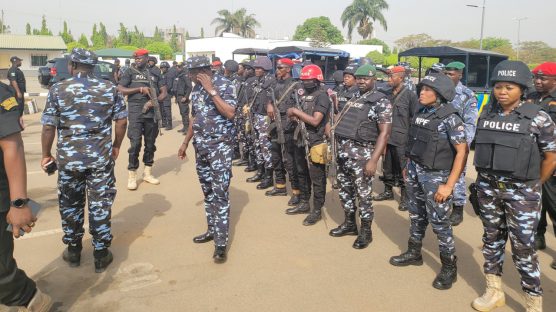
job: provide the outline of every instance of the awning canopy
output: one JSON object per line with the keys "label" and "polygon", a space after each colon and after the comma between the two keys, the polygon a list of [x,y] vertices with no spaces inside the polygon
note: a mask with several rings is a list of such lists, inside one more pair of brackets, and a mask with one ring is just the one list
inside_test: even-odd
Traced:
{"label": "awning canopy", "polygon": [[116,48],[108,48],[106,49],[102,49],[94,51],[99,57],[104,57],[123,58],[131,58],[133,54],[133,51],[120,49]]}

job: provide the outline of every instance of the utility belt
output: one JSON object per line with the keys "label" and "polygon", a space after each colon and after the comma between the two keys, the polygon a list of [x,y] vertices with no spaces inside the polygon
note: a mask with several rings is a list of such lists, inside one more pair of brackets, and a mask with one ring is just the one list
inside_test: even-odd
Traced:
{"label": "utility belt", "polygon": [[502,190],[515,190],[521,188],[514,182],[501,182],[497,180],[481,177],[481,182],[484,182],[490,185],[491,187]]}
{"label": "utility belt", "polygon": [[368,148],[373,147],[373,146],[375,142],[368,142],[364,143],[359,141],[347,138],[340,136],[338,136],[336,137],[342,140],[347,140],[351,141],[352,144],[358,147]]}

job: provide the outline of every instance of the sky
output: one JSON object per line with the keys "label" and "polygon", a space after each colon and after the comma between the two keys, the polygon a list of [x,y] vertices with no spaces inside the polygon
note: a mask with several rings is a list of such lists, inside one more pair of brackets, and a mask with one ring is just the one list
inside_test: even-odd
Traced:
{"label": "sky", "polygon": [[[199,36],[201,27],[205,28],[205,36],[214,36],[214,27],[210,22],[218,16],[216,12],[222,9],[235,10],[246,7],[248,13],[253,14],[262,25],[254,30],[262,37],[277,38],[292,37],[296,27],[310,17],[328,16],[346,37],[348,29],[342,27],[340,17],[345,7],[351,4],[352,0],[282,0],[278,1],[256,0],[220,0],[198,1],[159,0],[155,1],[132,0],[96,0],[90,1],[72,0],[2,0],[0,7],[4,12],[4,18],[14,34],[25,34],[25,25],[28,21],[33,28],[40,28],[41,16],[45,15],[50,29],[56,34],[61,29],[65,19],[74,37],[79,37],[82,32],[90,37],[94,23],[103,22],[106,26],[109,34],[115,35],[121,21],[130,29],[135,25],[148,36],[152,35],[155,27],[168,28],[174,24],[178,27],[185,27],[192,36]],[[482,2],[486,1],[485,10],[484,37],[501,37],[509,39],[515,44],[518,36],[518,23],[516,18],[527,18],[521,22],[521,41],[543,41],[556,48],[556,35],[553,28],[549,28],[556,6],[556,0],[388,0],[389,8],[384,14],[388,25],[387,31],[377,24],[375,36],[391,45],[398,39],[411,34],[427,33],[436,39],[448,39],[454,41],[461,41],[480,37]],[[361,39],[354,30],[354,40]],[[476,5],[480,8],[466,7],[467,4]]]}

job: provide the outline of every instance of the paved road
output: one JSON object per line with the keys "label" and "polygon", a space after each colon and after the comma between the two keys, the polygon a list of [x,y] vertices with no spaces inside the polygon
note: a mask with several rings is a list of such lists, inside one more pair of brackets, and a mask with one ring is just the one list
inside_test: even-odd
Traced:
{"label": "paved road", "polygon": [[[25,115],[27,127],[24,133],[29,175],[29,195],[44,205],[44,210],[33,233],[16,242],[16,257],[19,263],[56,302],[54,311],[353,311],[472,311],[470,303],[484,288],[480,251],[482,230],[480,222],[472,213],[471,207],[466,207],[464,223],[455,229],[459,273],[457,282],[451,290],[441,292],[430,286],[440,266],[436,238],[430,229],[424,242],[424,265],[419,267],[394,268],[388,262],[389,257],[405,250],[408,236],[408,216],[406,212],[399,212],[394,201],[375,204],[376,217],[373,227],[374,240],[368,249],[356,250],[351,247],[354,237],[332,238],[327,232],[342,221],[343,216],[337,196],[331,189],[327,195],[324,220],[311,227],[301,225],[304,216],[288,216],[284,214],[288,197],[268,198],[253,185],[244,182],[249,175],[235,167],[232,185],[231,245],[228,262],[222,265],[213,264],[212,258],[213,246],[209,244],[196,245],[190,239],[206,229],[201,192],[194,169],[194,156],[191,147],[188,161],[179,161],[175,155],[183,137],[174,130],[159,137],[154,172],[161,180],[159,187],[140,183],[138,191],[126,190],[127,139],[124,144],[116,169],[118,193],[113,212],[113,244],[114,262],[105,273],[95,275],[89,234],[85,236],[82,264],[77,268],[69,268],[60,257],[64,247],[62,243],[56,193],[56,176],[48,177],[40,171],[40,132],[39,115]],[[548,250],[540,253],[545,312],[556,306],[556,271],[549,266],[556,253],[556,241],[552,235],[547,235]],[[509,246],[504,278],[507,306],[496,311],[522,311],[523,300],[517,273],[511,261]],[[382,191],[382,185],[376,182],[376,191]]]}

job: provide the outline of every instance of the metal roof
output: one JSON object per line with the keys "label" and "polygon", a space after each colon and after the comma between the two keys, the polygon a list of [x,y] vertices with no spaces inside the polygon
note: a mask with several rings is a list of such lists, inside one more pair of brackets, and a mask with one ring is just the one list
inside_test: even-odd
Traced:
{"label": "metal roof", "polygon": [[252,48],[239,48],[241,49],[237,49],[232,52],[233,54],[250,55],[267,55],[269,51],[268,49]]}
{"label": "metal roof", "polygon": [[59,51],[66,50],[67,47],[63,40],[61,36],[49,36],[27,35],[0,34],[0,49],[21,50],[52,50]]}
{"label": "metal roof", "polygon": [[454,56],[455,55],[487,55],[500,57],[507,58],[507,56],[499,53],[484,50],[474,49],[461,48],[446,46],[439,46],[437,47],[420,47],[409,49],[400,53],[399,52],[399,57],[417,56],[424,57]]}
{"label": "metal roof", "polygon": [[94,51],[99,57],[106,57],[131,58],[134,52],[129,50],[125,50],[117,48],[109,48],[105,49],[102,49]]}
{"label": "metal roof", "polygon": [[334,57],[335,56],[349,58],[349,53],[345,51],[336,49],[324,48],[307,47],[299,46],[285,46],[283,47],[277,47],[269,51],[268,53],[271,58],[275,56],[282,57],[292,57],[299,58],[303,54],[311,55],[328,56]]}

